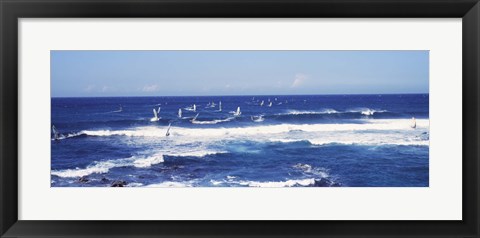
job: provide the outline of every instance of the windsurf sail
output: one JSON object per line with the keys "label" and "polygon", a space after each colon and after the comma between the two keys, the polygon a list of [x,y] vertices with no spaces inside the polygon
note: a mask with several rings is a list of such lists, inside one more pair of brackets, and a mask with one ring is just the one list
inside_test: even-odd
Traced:
{"label": "windsurf sail", "polygon": [[271,107],[272,107],[272,102],[270,102],[268,106]]}
{"label": "windsurf sail", "polygon": [[196,112],[196,106],[197,105],[193,104],[193,111]]}
{"label": "windsurf sail", "polygon": [[222,104],[220,100],[219,105],[219,111],[222,111]]}
{"label": "windsurf sail", "polygon": [[154,107],[153,112],[154,116],[153,119],[152,117],[150,121],[159,121],[160,117],[159,119],[159,115],[161,108],[159,107],[157,112],[157,109],[156,111]]}
{"label": "windsurf sail", "polygon": [[241,114],[240,107],[237,107],[237,109],[235,113],[234,112],[234,116],[240,116]]}
{"label": "windsurf sail", "polygon": [[411,128],[414,128],[415,130],[416,126],[416,120],[413,116],[412,119]]}
{"label": "windsurf sail", "polygon": [[170,134],[169,132],[171,127],[171,123],[169,123],[166,134],[167,138]]}
{"label": "windsurf sail", "polygon": [[260,106],[263,106],[264,104],[264,100],[262,100],[260,104]]}
{"label": "windsurf sail", "polygon": [[52,127],[52,131],[54,138],[54,140],[58,140],[60,136],[60,135],[55,126],[53,124]]}
{"label": "windsurf sail", "polygon": [[182,118],[182,111],[180,108],[178,111],[178,118]]}
{"label": "windsurf sail", "polygon": [[199,113],[197,113],[195,117],[190,121],[193,122],[197,119],[197,118],[199,115]]}

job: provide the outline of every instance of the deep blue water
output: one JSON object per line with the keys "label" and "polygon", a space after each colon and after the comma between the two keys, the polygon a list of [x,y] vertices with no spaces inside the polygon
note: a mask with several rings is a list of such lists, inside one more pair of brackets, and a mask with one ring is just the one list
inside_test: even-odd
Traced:
{"label": "deep blue water", "polygon": [[[139,97],[95,98],[52,98],[52,123],[59,132],[58,140],[51,140],[51,186],[110,186],[116,181],[121,181],[127,186],[155,186],[159,187],[182,186],[210,186],[289,187],[303,186],[400,187],[423,187],[429,185],[429,94],[406,94],[402,95],[319,95],[297,96],[223,96],[201,97]],[[152,121],[153,110],[161,108],[158,121]],[[233,115],[238,106],[242,115]],[[171,122],[170,135],[166,136],[167,128]],[[182,109],[182,118],[178,117],[178,109]],[[413,117],[416,121],[416,128],[412,129]],[[187,110],[196,104],[196,111]],[[223,107],[219,111],[220,101]]]}

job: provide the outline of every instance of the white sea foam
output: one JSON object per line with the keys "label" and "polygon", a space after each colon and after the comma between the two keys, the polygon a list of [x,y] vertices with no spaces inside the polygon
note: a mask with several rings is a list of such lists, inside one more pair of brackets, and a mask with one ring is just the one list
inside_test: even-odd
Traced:
{"label": "white sea foam", "polygon": [[145,168],[150,167],[153,165],[158,164],[164,162],[163,154],[158,153],[144,158],[139,158],[134,160],[133,162],[133,166],[140,168]]}
{"label": "white sea foam", "polygon": [[[354,123],[328,124],[285,124],[227,128],[197,128],[171,127],[172,135],[191,137],[211,137],[234,136],[242,136],[268,134],[288,133],[292,131],[315,132],[327,132],[350,131],[383,130],[410,130],[411,119],[385,119],[365,120],[359,119]],[[79,132],[71,136],[85,135],[92,136],[119,136],[142,137],[158,137],[165,138],[165,131],[168,127],[141,127],[131,130],[96,130],[98,131],[86,130]],[[429,123],[429,119],[417,119],[417,130],[428,129]]]}
{"label": "white sea foam", "polygon": [[317,179],[318,177],[323,178],[328,178],[329,176],[326,169],[324,168],[318,167],[314,167],[308,164],[303,164],[299,163],[295,165],[292,167],[300,170],[307,174],[311,174],[316,175]]}
{"label": "white sea foam", "polygon": [[326,145],[331,144],[354,145],[395,145],[418,146],[429,146],[429,140],[424,140],[414,137],[409,137],[409,135],[398,134],[392,133],[388,134],[368,133],[364,133],[360,136],[349,133],[343,133],[341,134],[337,133],[334,135],[330,134],[324,134],[320,137],[310,138],[313,136],[306,136],[302,138],[272,138],[268,140],[271,142],[289,143],[298,142],[307,142],[313,145]]}
{"label": "white sea foam", "polygon": [[413,140],[406,138],[385,138],[372,135],[367,138],[358,138],[360,139],[352,138],[345,138],[332,140],[324,139],[312,139],[306,140],[310,143],[314,145],[324,145],[331,144],[336,143],[334,144],[355,145],[396,145],[419,146],[429,146],[429,140]]}
{"label": "white sea foam", "polygon": [[[292,131],[315,132],[326,132],[349,131],[381,130],[411,130],[410,125],[411,121],[408,119],[398,119],[394,120],[358,120],[359,123],[331,124],[287,124],[271,125],[246,127],[226,128],[175,128],[175,131],[181,136],[196,137],[213,137],[234,136],[255,136],[269,134],[287,133]],[[417,129],[427,128],[429,124],[429,121],[424,119],[417,121]]]}
{"label": "white sea foam", "polygon": [[[165,155],[177,157],[185,156],[202,157],[214,154],[225,153],[238,149],[238,145],[229,149],[228,141],[243,141],[248,140],[262,143],[267,141],[285,143],[300,142],[304,141],[314,145],[341,144],[364,145],[372,146],[385,145],[429,146],[428,134],[429,119],[417,119],[417,129],[410,128],[410,119],[374,119],[362,120],[358,119],[358,123],[338,124],[286,124],[228,128],[194,128],[172,127],[170,137],[166,138],[164,134],[167,127],[157,127],[153,126],[136,128],[132,130],[119,130],[113,131],[107,130],[89,131],[85,130],[79,133],[69,134],[69,136],[87,135],[92,136],[116,136],[139,137],[132,141],[128,139],[128,143],[142,143],[151,144],[150,152],[128,158],[96,162],[84,168],[60,170],[52,171],[52,175],[63,177],[80,177],[89,175],[107,173],[111,168],[126,166],[141,168],[146,168],[163,162]],[[221,151],[217,148],[224,143],[227,143],[227,147],[222,147]]]}
{"label": "white sea foam", "polygon": [[219,185],[225,182],[222,181],[210,180],[211,183],[215,186]]}
{"label": "white sea foam", "polygon": [[280,182],[272,181],[267,182],[249,181],[240,181],[239,184],[245,186],[254,187],[275,188],[284,187],[305,186],[310,186],[315,184],[315,179],[313,178],[307,178],[309,179],[296,180],[278,181]]}
{"label": "white sea foam", "polygon": [[300,163],[295,165],[292,167],[303,170],[305,172],[310,173],[312,170],[312,166],[307,164],[302,164]]}
{"label": "white sea foam", "polygon": [[134,156],[127,158],[95,162],[85,168],[81,168],[61,170],[55,170],[50,173],[59,177],[70,178],[87,176],[93,174],[99,174],[108,173],[110,169],[118,167],[128,167],[147,168],[160,163],[164,162],[164,155],[167,155],[181,157],[203,157],[209,155],[221,153],[226,153],[222,151],[217,151],[205,150],[201,149],[197,151],[193,150],[187,151],[181,152],[183,151],[172,152],[164,151],[155,153],[151,155],[145,156]]}
{"label": "white sea foam", "polygon": [[151,184],[144,186],[146,187],[189,187],[193,186],[191,184],[176,182],[161,182],[163,183]]}
{"label": "white sea foam", "polygon": [[[74,133],[64,134],[60,134],[58,138],[57,139],[57,140],[61,140],[70,138],[82,135],[84,134],[81,132],[78,133]],[[53,140],[55,140],[55,138],[50,139]]]}
{"label": "white sea foam", "polygon": [[121,166],[121,162],[119,161],[116,163],[113,161],[108,160],[110,161],[99,162],[89,166],[83,169],[78,168],[76,169],[70,169],[54,171],[51,171],[51,174],[54,175],[61,177],[68,178],[81,177],[86,176],[92,174],[99,174],[106,173],[112,168],[116,167]]}
{"label": "white sea foam", "polygon": [[251,120],[254,122],[263,122],[264,120],[264,115],[259,115],[257,116],[251,116]]}
{"label": "white sea foam", "polygon": [[133,182],[135,183],[129,183],[125,186],[128,187],[141,187],[144,185],[141,183],[137,183]]}
{"label": "white sea foam", "polygon": [[215,151],[203,150],[200,150],[196,151],[190,151],[176,152],[172,152],[165,154],[169,156],[186,157],[206,157],[204,156],[219,154],[226,153],[228,152],[220,151]]}
{"label": "white sea foam", "polygon": [[302,115],[319,114],[328,114],[341,113],[333,109],[323,109],[325,110],[315,111],[308,111],[294,110],[290,110],[285,113],[280,113],[275,115]]}
{"label": "white sea foam", "polygon": [[226,122],[230,121],[234,119],[234,117],[228,117],[230,118],[222,119],[207,121],[203,121],[195,120],[191,122],[194,124],[215,124],[219,123]]}
{"label": "white sea foam", "polygon": [[367,108],[358,108],[356,109],[352,109],[347,111],[347,112],[356,113],[360,113],[367,116],[371,116],[375,114],[375,113],[379,113],[388,112],[385,110],[379,110]]}
{"label": "white sea foam", "polygon": [[[367,145],[382,144],[405,145],[428,145],[428,136],[426,140],[420,139],[421,133],[428,133],[429,125],[429,119],[417,119],[417,129],[410,128],[411,119],[358,119],[353,121],[357,123],[325,124],[293,124],[259,125],[244,127],[235,127],[227,128],[223,127],[211,128],[197,128],[175,127],[171,127],[171,136],[167,138],[165,136],[166,127],[158,127],[154,126],[142,127],[130,130],[118,130],[114,131],[106,130],[90,131],[86,130],[76,134],[78,135],[99,136],[114,136],[141,137],[141,140],[135,140],[135,143],[141,143],[145,142],[158,143],[160,140],[166,143],[170,143],[170,152],[175,151],[179,145],[193,143],[202,143],[204,151],[210,145],[218,144],[218,141],[233,140],[242,140],[282,142],[287,143],[301,141],[307,141],[315,145],[321,145],[333,143],[346,144],[363,144]],[[189,151],[182,150],[180,154],[184,153]],[[176,155],[174,152],[168,155]]]}

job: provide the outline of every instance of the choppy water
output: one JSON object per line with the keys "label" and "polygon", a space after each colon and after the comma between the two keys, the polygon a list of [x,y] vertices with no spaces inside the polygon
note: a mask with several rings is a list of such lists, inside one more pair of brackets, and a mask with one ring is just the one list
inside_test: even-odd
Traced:
{"label": "choppy water", "polygon": [[[114,98],[52,98],[52,123],[60,133],[58,140],[51,140],[51,186],[109,186],[119,181],[126,186],[150,186],[154,187],[213,186],[280,187],[315,186],[360,186],[413,187],[429,185],[429,102],[428,94],[402,95],[338,95],[308,96],[235,96],[195,97],[136,97]],[[158,121],[152,121],[153,110],[161,108]],[[416,118],[416,129],[411,129],[412,117]],[[238,106],[242,115],[233,115]],[[166,136],[167,128],[171,122],[170,135]],[[178,109],[182,109],[182,117],[178,117]],[[197,111],[191,110],[194,103]],[[223,107],[219,111],[220,101]]]}

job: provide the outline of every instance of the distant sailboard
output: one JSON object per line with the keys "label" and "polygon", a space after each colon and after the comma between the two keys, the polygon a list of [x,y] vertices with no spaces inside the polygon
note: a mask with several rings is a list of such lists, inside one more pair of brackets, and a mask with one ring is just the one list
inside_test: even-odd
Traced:
{"label": "distant sailboard", "polygon": [[158,121],[160,120],[159,116],[161,108],[159,106],[158,111],[154,109],[153,110],[154,117],[150,119],[152,120],[149,121],[156,122],[154,121]]}
{"label": "distant sailboard", "polygon": [[194,123],[199,115],[199,113],[197,113],[195,117],[190,121],[193,123]]}
{"label": "distant sailboard", "polygon": [[119,106],[118,110],[107,112],[108,113],[119,113],[123,111],[123,109],[122,105],[119,105]]}
{"label": "distant sailboard", "polygon": [[237,107],[237,109],[235,113],[234,111],[234,116],[240,116],[241,114],[240,107]]}
{"label": "distant sailboard", "polygon": [[60,138],[60,133],[59,133],[54,125],[52,125],[52,129],[53,137],[54,140],[59,140]]}
{"label": "distant sailboard", "polygon": [[182,111],[180,108],[178,111],[178,118],[182,118]]}
{"label": "distant sailboard", "polygon": [[191,105],[193,106],[187,107],[186,106],[185,110],[190,111],[196,112],[196,104]]}
{"label": "distant sailboard", "polygon": [[169,123],[166,134],[167,138],[170,134],[169,132],[171,127],[171,123]]}

